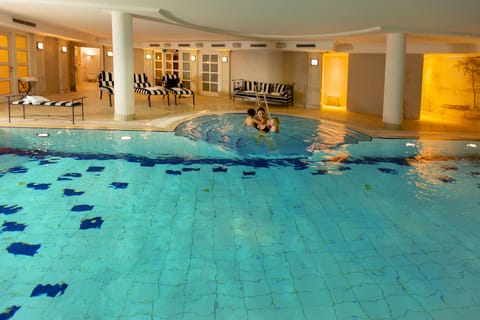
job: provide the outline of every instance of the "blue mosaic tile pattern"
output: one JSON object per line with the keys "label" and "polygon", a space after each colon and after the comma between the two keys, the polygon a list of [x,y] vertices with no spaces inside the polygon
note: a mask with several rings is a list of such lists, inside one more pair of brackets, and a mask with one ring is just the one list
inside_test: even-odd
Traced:
{"label": "blue mosaic tile pattern", "polygon": [[[0,159],[9,157],[8,166],[0,165],[0,217],[4,218],[0,236],[2,279],[0,294],[0,319],[337,319],[476,319],[480,311],[480,259],[479,212],[480,157],[477,151],[465,156],[438,154],[435,150],[452,150],[452,144],[433,141],[428,154],[417,151],[410,153],[401,148],[404,142],[374,140],[307,157],[278,157],[268,158],[172,155],[149,156],[132,153],[78,153],[57,151],[31,154],[25,150],[3,149]],[[48,185],[44,190],[29,186]]]}

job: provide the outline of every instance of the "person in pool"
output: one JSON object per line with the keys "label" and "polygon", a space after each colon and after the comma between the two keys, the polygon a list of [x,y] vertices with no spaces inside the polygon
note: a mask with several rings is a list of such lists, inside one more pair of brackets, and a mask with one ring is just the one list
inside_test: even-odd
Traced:
{"label": "person in pool", "polygon": [[255,128],[257,127],[256,118],[255,119],[256,114],[255,110],[251,108],[247,110],[247,116],[244,122],[244,126],[250,126]]}
{"label": "person in pool", "polygon": [[278,133],[280,130],[280,121],[278,117],[274,117],[268,120],[267,121],[267,126],[269,127],[269,131],[272,132]]}
{"label": "person in pool", "polygon": [[260,131],[267,133],[268,132],[273,132],[278,133],[280,130],[280,121],[278,117],[268,118],[266,116],[265,108],[261,107],[257,109],[257,124],[256,128]]}
{"label": "person in pool", "polygon": [[268,119],[266,116],[266,112],[264,108],[263,107],[259,107],[257,110],[256,115],[256,127],[259,131],[268,132],[270,131],[270,127],[268,124]]}

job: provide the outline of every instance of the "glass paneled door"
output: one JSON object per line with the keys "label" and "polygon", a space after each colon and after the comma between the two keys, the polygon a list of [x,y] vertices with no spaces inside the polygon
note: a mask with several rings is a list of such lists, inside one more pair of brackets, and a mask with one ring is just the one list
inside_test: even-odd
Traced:
{"label": "glass paneled door", "polygon": [[201,80],[202,78],[201,93],[204,95],[213,95],[217,96],[219,92],[219,58],[218,54],[202,54],[201,67],[201,73],[202,71]]}
{"label": "glass paneled door", "polygon": [[5,96],[14,93],[19,89],[17,81],[20,78],[27,77],[29,73],[28,55],[27,36],[23,35],[14,35],[6,33],[0,33],[0,96]]}
{"label": "glass paneled door", "polygon": [[11,86],[12,86],[11,74],[12,68],[10,60],[10,39],[8,34],[0,33],[0,96],[5,96],[11,94],[12,90]]}

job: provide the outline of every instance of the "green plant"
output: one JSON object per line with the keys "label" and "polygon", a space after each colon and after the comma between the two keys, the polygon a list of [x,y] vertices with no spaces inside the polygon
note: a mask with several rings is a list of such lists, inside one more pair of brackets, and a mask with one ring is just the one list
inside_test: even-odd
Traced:
{"label": "green plant", "polygon": [[477,81],[480,76],[480,55],[475,57],[467,57],[460,60],[455,64],[455,68],[461,70],[471,83],[472,88],[473,92],[473,110],[477,109]]}

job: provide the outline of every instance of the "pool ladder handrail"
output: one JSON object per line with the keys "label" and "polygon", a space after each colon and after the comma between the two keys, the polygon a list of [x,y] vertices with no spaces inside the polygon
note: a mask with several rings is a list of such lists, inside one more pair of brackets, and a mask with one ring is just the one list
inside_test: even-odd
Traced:
{"label": "pool ladder handrail", "polygon": [[268,117],[269,118],[271,118],[270,110],[269,109],[268,102],[266,97],[266,93],[263,91],[261,91],[261,88],[258,84],[255,89],[256,97],[256,105],[257,111],[262,104],[261,97],[263,97],[263,103],[265,106],[265,110]]}

